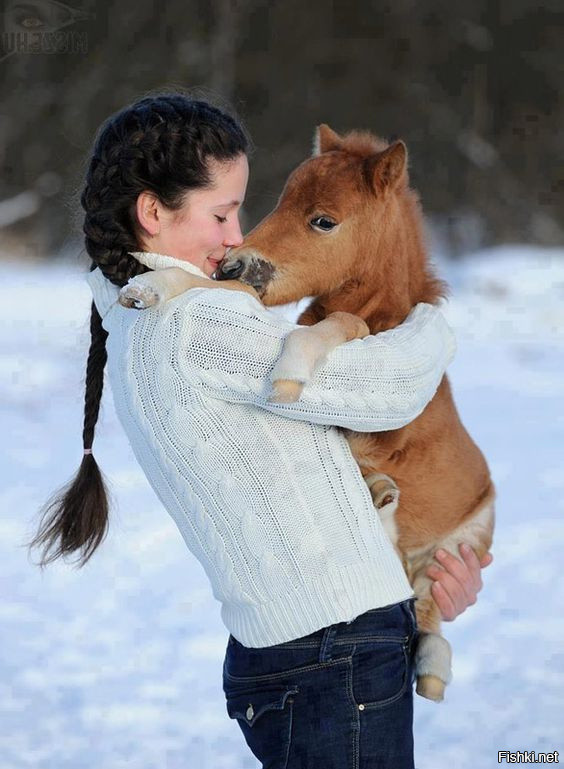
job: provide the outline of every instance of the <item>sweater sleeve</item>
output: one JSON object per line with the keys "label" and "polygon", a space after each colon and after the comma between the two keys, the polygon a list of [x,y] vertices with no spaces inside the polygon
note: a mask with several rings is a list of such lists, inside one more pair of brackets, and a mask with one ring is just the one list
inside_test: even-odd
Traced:
{"label": "sweater sleeve", "polygon": [[286,335],[300,326],[285,320],[248,295],[240,292],[194,289],[189,302],[175,309],[179,329],[178,368],[192,385],[201,388],[209,396],[230,402],[251,404],[288,418],[370,432],[397,429],[406,425],[418,416],[432,398],[455,352],[454,335],[439,310],[428,304],[418,304],[402,324],[393,329],[340,345],[327,358],[304,388],[299,401],[289,404],[267,402],[271,391],[271,373],[280,355]]}

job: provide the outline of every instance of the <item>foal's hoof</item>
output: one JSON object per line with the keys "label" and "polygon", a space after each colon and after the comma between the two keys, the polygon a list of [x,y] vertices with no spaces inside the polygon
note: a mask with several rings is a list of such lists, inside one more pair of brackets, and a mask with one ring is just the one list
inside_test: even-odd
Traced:
{"label": "foal's hoof", "polygon": [[304,384],[294,380],[278,379],[273,381],[272,393],[268,400],[269,402],[278,403],[289,403],[296,402],[299,398],[303,390]]}
{"label": "foal's hoof", "polygon": [[396,484],[389,477],[382,474],[382,476],[369,485],[370,491],[375,508],[379,510],[393,503],[397,504],[399,499],[399,490]]}
{"label": "foal's hoof", "polygon": [[432,701],[439,702],[444,699],[445,683],[435,675],[422,675],[417,678],[416,691],[419,695]]}
{"label": "foal's hoof", "polygon": [[157,305],[160,301],[160,296],[156,290],[152,287],[137,281],[133,278],[121,289],[118,300],[121,305],[127,308],[140,309],[145,309]]}

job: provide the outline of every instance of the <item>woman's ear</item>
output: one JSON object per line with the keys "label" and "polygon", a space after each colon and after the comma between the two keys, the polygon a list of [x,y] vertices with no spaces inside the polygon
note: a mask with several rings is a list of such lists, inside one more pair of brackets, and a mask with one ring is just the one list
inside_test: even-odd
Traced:
{"label": "woman's ear", "polygon": [[136,206],[136,213],[139,225],[149,235],[153,236],[159,234],[161,222],[160,219],[160,205],[156,196],[152,193],[148,191],[144,191],[138,195]]}

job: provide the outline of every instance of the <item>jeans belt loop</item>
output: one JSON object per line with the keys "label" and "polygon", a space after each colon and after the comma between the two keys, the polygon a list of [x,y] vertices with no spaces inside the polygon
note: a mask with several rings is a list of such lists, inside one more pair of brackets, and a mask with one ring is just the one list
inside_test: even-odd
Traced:
{"label": "jeans belt loop", "polygon": [[336,625],[331,625],[326,628],[320,644],[319,661],[320,663],[330,661],[332,652],[333,644],[338,629]]}

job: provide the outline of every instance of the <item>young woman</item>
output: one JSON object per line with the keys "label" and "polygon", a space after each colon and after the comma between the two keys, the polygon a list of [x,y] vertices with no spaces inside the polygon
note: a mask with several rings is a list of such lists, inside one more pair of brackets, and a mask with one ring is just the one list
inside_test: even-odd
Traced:
{"label": "young woman", "polygon": [[[177,93],[143,99],[110,118],[102,127],[93,150],[82,198],[86,249],[92,261],[91,345],[87,362],[82,464],[75,479],[48,507],[32,546],[44,546],[42,564],[79,550],[82,566],[92,555],[108,531],[108,507],[103,479],[91,451],[107,361],[116,409],[140,465],[192,551],[205,567],[230,634],[222,676],[229,715],[237,720],[253,753],[268,767],[297,767],[408,769],[413,767],[412,710],[413,650],[417,632],[411,587],[374,511],[369,492],[337,425],[367,431],[393,429],[411,421],[431,398],[454,352],[451,334],[437,309],[420,304],[394,333],[394,356],[389,353],[389,332],[346,346],[323,366],[325,388],[295,404],[269,404],[269,375],[287,333],[295,328],[245,293],[194,288],[162,307],[136,314],[117,304],[118,291],[132,276],[157,267],[174,265],[210,277],[228,249],[243,241],[237,217],[246,192],[248,139],[240,125],[225,112]],[[437,577],[436,600],[448,620],[474,602],[481,585],[479,562],[473,553],[449,557]],[[354,404],[354,380],[361,371],[371,409]],[[383,404],[392,392],[397,402],[392,415]],[[425,347],[429,368],[423,372],[418,351]],[[398,378],[408,390],[398,399]],[[335,392],[344,405],[334,408]]]}

